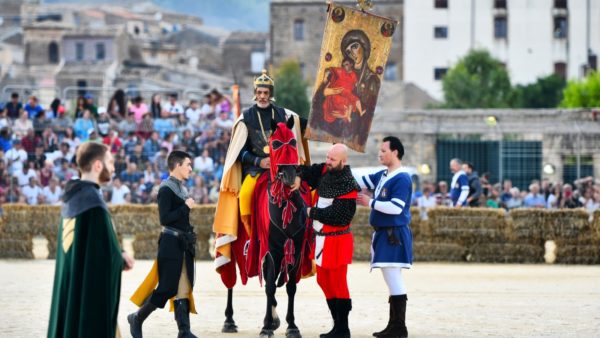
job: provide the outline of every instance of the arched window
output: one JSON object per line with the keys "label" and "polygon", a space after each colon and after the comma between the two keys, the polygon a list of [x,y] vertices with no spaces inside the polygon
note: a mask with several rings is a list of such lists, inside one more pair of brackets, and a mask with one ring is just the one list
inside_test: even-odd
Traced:
{"label": "arched window", "polygon": [[53,42],[50,43],[48,47],[48,59],[49,63],[55,64],[59,62],[59,48],[57,43],[53,41]]}

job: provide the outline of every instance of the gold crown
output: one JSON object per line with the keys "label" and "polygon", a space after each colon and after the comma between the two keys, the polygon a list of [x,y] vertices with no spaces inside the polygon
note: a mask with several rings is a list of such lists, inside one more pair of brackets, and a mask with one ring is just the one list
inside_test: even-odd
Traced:
{"label": "gold crown", "polygon": [[273,88],[274,86],[274,80],[267,75],[267,70],[263,69],[262,71],[262,75],[261,75],[255,79],[254,84],[254,88],[267,86]]}

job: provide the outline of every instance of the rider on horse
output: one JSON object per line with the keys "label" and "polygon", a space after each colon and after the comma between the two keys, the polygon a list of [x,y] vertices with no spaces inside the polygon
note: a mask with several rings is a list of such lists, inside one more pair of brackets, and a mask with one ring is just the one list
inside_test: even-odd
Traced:
{"label": "rider on horse", "polygon": [[[256,104],[243,112],[234,125],[231,140],[225,161],[224,174],[222,179],[213,228],[216,235],[216,249],[215,266],[227,288],[232,288],[236,282],[236,274],[235,263],[240,267],[240,276],[244,285],[247,280],[247,276],[244,266],[244,247],[250,234],[251,206],[252,195],[258,178],[270,168],[268,141],[271,133],[271,121],[280,122],[286,122],[290,117],[295,120],[293,131],[299,141],[301,138],[300,117],[292,111],[273,105],[274,82],[263,69],[263,74],[254,80],[254,91]],[[308,149],[305,142],[298,142],[298,154],[301,164],[309,162]]]}

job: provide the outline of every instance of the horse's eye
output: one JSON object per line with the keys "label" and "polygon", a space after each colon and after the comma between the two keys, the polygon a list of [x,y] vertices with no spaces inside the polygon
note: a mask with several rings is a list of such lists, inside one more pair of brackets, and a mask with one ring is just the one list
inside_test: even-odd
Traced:
{"label": "horse's eye", "polygon": [[275,150],[279,149],[284,143],[280,142],[282,141],[277,140],[273,140],[272,143],[272,148]]}
{"label": "horse's eye", "polygon": [[293,147],[296,147],[297,143],[296,139],[292,139],[289,141],[289,145]]}

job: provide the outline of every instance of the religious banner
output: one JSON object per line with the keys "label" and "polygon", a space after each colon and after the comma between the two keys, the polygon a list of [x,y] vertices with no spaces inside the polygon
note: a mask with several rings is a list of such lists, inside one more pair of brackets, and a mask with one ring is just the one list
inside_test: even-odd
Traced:
{"label": "religious banner", "polygon": [[350,148],[360,152],[364,151],[373,118],[378,95],[391,46],[392,38],[398,21],[374,15],[359,9],[331,3],[329,8],[321,50],[320,63],[315,82],[308,127],[305,134],[308,139],[332,143],[344,143]]}

